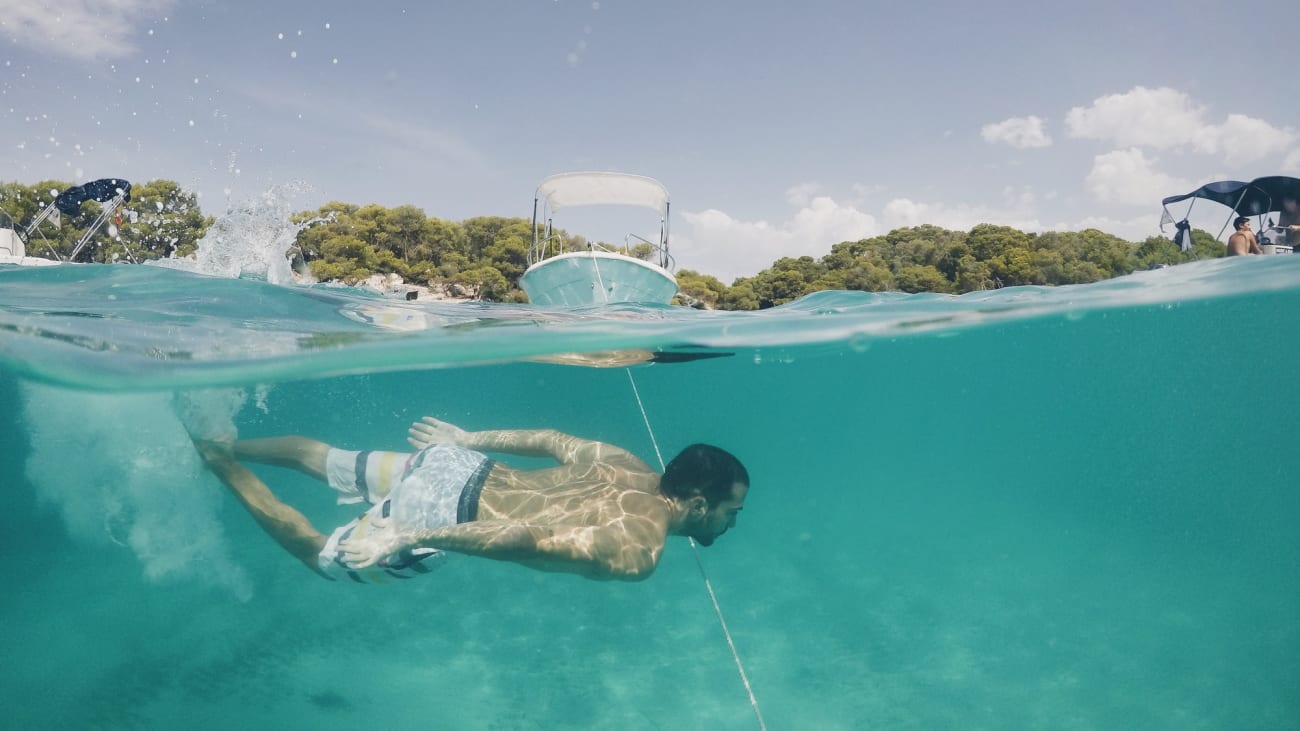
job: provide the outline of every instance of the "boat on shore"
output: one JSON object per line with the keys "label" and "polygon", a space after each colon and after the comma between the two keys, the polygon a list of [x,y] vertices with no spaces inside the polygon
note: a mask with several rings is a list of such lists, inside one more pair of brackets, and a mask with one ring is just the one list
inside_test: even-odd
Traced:
{"label": "boat on shore", "polygon": [[[672,271],[674,263],[669,253],[669,195],[662,183],[649,177],[615,172],[570,172],[547,177],[536,188],[533,216],[533,241],[527,256],[528,267],[518,283],[532,304],[566,306],[601,305],[615,303],[670,303],[679,289]],[[596,242],[586,242],[578,246],[553,225],[553,216],[557,211],[582,206],[611,206],[648,207],[659,214],[659,233],[656,241],[635,233],[626,233],[622,248]],[[645,259],[631,254],[637,250],[646,254]]]}

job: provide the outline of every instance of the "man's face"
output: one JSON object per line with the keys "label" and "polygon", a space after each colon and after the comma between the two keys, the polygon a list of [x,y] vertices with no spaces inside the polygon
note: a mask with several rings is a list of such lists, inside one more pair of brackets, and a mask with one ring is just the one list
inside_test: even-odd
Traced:
{"label": "man's face", "polygon": [[720,536],[735,525],[738,514],[743,508],[744,501],[748,491],[748,486],[738,482],[733,484],[730,497],[711,506],[704,516],[692,537],[703,546],[709,546]]}

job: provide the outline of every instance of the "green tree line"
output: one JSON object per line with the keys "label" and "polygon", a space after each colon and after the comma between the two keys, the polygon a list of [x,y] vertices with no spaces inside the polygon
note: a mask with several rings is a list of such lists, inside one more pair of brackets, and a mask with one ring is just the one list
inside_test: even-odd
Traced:
{"label": "green tree line", "polygon": [[[782,258],[752,277],[737,278],[730,286],[710,275],[688,269],[678,270],[679,304],[731,310],[751,310],[777,306],[818,290],[839,290],[959,293],[1020,285],[1054,285],[1088,283],[1154,267],[1224,255],[1225,247],[1206,231],[1192,230],[1192,247],[1184,253],[1170,240],[1156,235],[1136,244],[1094,229],[1072,232],[1029,233],[1003,226],[981,224],[965,232],[928,225],[896,229],[881,236],[835,244],[824,257]],[[530,219],[480,216],[457,222],[429,216],[420,208],[408,205],[393,207],[332,202],[293,216],[301,228],[297,236],[296,266],[308,268],[316,279],[354,284],[374,274],[397,274],[407,282],[429,286],[454,286],[469,296],[486,301],[526,301],[518,285],[532,236]],[[100,262],[123,261],[128,251],[136,259],[189,255],[214,219],[202,216],[196,197],[172,181],[156,180],[135,186],[116,231],[100,235],[83,259]],[[14,183],[0,185],[0,206],[22,225],[71,184],[44,180],[30,187]],[[90,200],[57,231],[47,226],[28,243],[30,255],[45,255],[44,248],[65,257],[101,208]],[[571,246],[583,247],[585,239],[560,232]],[[643,258],[650,253],[647,245],[626,252]]]}
{"label": "green tree line", "polygon": [[1029,233],[1003,226],[980,224],[968,231],[955,231],[929,225],[896,229],[882,236],[835,244],[828,254],[818,259],[808,256],[781,259],[752,277],[737,278],[729,287],[715,278],[685,269],[676,274],[682,294],[707,306],[736,310],[762,309],[783,304],[815,291],[838,290],[962,293],[1020,285],[1054,285],[1087,283],[1127,274],[1134,271],[1224,255],[1225,247],[1206,231],[1193,230],[1190,250],[1183,252],[1172,240],[1154,235],[1136,244],[1094,229],[1072,232]]}

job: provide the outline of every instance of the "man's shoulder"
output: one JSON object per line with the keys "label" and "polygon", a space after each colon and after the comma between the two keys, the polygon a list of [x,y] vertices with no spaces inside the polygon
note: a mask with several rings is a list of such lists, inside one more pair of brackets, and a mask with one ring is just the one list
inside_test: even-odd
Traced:
{"label": "man's shoulder", "polygon": [[666,529],[670,512],[667,504],[658,493],[634,489],[627,489],[620,494],[617,500],[617,511],[620,516],[616,522],[620,527],[627,528],[635,525],[635,521],[629,522],[627,518],[634,517],[646,521],[645,526],[657,526],[661,529]]}
{"label": "man's shoulder", "polygon": [[595,458],[590,460],[590,465],[599,467],[603,466],[631,473],[638,473],[659,474],[641,459],[621,448],[610,445],[604,445],[610,449],[601,450]]}

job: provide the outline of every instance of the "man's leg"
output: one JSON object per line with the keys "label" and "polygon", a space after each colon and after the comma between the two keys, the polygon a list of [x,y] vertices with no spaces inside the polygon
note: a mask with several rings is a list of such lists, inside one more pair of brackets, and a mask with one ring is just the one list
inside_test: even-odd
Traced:
{"label": "man's leg", "polygon": [[331,446],[323,442],[299,436],[286,436],[260,439],[240,440],[234,442],[231,449],[235,459],[250,461],[295,469],[322,481],[327,481],[326,459]]}
{"label": "man's leg", "polygon": [[[266,485],[254,474],[236,461],[230,447],[218,443],[196,440],[195,445],[208,468],[231,490],[267,534],[316,573],[325,575],[318,567],[318,556],[326,542],[325,536],[318,532],[302,514],[277,499]],[[285,462],[270,462],[287,466],[295,466]],[[253,440],[257,442],[267,442],[275,440]],[[258,459],[250,455],[248,459]],[[323,469],[323,456],[320,464]],[[234,451],[240,453],[237,446]],[[291,437],[285,439],[302,439]]]}

